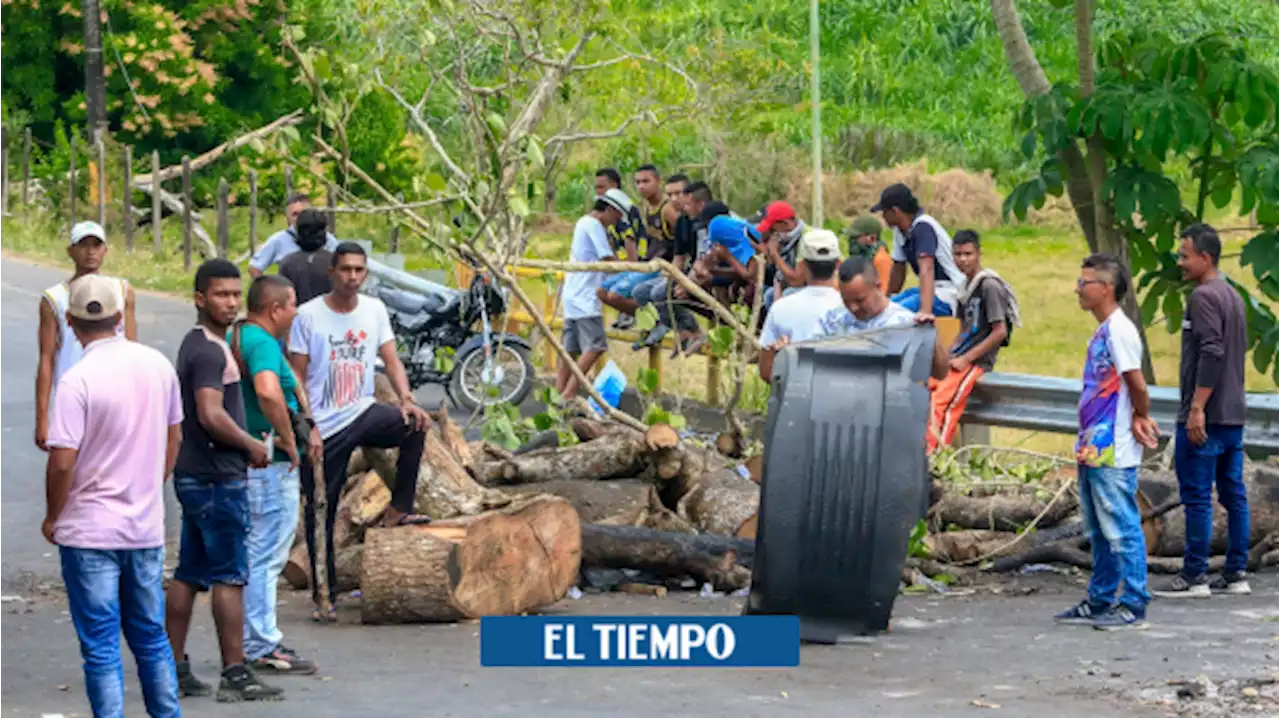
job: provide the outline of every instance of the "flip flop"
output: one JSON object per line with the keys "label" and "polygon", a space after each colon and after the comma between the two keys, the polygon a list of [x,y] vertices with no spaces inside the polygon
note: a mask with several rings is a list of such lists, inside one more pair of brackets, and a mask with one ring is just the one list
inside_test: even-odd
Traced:
{"label": "flip flop", "polygon": [[322,614],[321,610],[317,607],[312,609],[311,616],[311,621],[318,623],[336,623],[338,620],[336,606],[330,605],[328,611]]}
{"label": "flip flop", "polygon": [[424,515],[409,513],[405,513],[395,522],[394,526],[400,526],[423,525],[431,523],[431,518]]}

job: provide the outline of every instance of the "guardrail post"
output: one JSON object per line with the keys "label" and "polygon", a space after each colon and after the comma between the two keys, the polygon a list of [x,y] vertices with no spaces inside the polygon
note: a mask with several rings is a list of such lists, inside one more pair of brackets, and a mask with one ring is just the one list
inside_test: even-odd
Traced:
{"label": "guardrail post", "polygon": [[720,358],[715,355],[708,357],[706,394],[708,405],[717,406],[720,402],[720,391],[721,375]]}
{"label": "guardrail post", "polygon": [[[558,360],[558,355],[552,342],[554,337],[544,337],[544,362],[548,370],[552,371],[557,368]],[[549,287],[545,287],[548,291],[544,292],[543,303],[543,307],[544,319],[549,327],[554,320],[555,304],[555,295],[549,291]],[[519,281],[518,274],[516,280]]]}
{"label": "guardrail post", "polygon": [[990,427],[986,426],[968,423],[961,423],[957,437],[958,437],[957,446],[975,445],[990,445],[991,439],[991,434]]}
{"label": "guardrail post", "polygon": [[661,344],[655,344],[648,347],[648,368],[652,371],[656,373],[657,381],[655,389],[653,393],[656,396],[661,394],[663,381],[663,372],[662,349]]}

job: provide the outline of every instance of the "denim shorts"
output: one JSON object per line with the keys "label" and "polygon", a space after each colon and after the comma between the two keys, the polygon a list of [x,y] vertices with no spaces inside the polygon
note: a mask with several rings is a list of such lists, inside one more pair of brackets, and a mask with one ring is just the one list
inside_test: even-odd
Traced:
{"label": "denim shorts", "polygon": [[175,482],[176,494],[182,510],[179,562],[173,577],[200,590],[207,590],[214,584],[245,586],[249,579],[247,539],[250,528],[250,509],[247,478],[240,477],[219,481],[188,477],[176,477]]}
{"label": "denim shorts", "polygon": [[605,290],[619,295],[625,298],[632,298],[637,285],[643,282],[648,281],[660,276],[660,273],[631,272],[622,272],[607,278],[603,281],[602,285]]}

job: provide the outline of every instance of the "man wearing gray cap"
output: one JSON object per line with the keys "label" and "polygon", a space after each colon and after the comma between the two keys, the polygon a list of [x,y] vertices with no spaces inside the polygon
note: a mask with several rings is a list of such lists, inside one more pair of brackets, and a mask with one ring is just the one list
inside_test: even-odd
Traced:
{"label": "man wearing gray cap", "polygon": [[[602,302],[597,291],[602,287],[605,273],[596,271],[576,271],[565,273],[561,302],[563,308],[564,324],[562,339],[566,351],[574,358],[584,375],[608,349],[602,312]],[[629,214],[632,204],[626,193],[612,187],[597,197],[591,211],[579,219],[575,226],[569,259],[574,262],[612,261],[616,256],[608,238],[607,228],[615,225]],[[578,382],[566,364],[561,363],[557,375],[556,388],[565,398],[572,398],[578,387]]]}
{"label": "man wearing gray cap", "polygon": [[[66,318],[69,305],[69,284],[84,276],[98,274],[108,250],[104,229],[97,222],[86,221],[75,224],[70,234],[67,252],[74,265],[74,273],[71,279],[54,285],[44,291],[40,300],[38,339],[39,356],[36,381],[36,409],[34,441],[41,450],[47,450],[47,437],[49,433],[51,396],[60,379],[82,356],[83,348]],[[134,313],[135,296],[133,290],[124,279],[112,279],[122,311],[115,332],[131,340],[136,340],[136,323]]]}
{"label": "man wearing gray cap", "polygon": [[174,659],[166,633],[163,581],[165,539],[163,485],[174,465],[181,439],[182,406],[176,372],[159,351],[120,336],[119,326],[125,307],[118,280],[89,273],[69,283],[65,319],[83,351],[83,359],[63,373],[56,396],[52,424],[47,440],[47,510],[42,526],[43,537],[58,547],[69,612],[80,642],[86,690],[93,716],[124,716],[125,689],[120,644],[122,630],[134,657],[148,716],[179,716],[178,685]]}

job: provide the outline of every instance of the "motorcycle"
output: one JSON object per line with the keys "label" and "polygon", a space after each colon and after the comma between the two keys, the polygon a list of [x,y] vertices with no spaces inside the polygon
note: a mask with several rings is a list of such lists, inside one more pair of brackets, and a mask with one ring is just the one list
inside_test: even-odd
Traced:
{"label": "motorcycle", "polygon": [[476,271],[467,291],[430,283],[430,291],[421,293],[405,291],[379,283],[370,292],[386,305],[398,346],[398,354],[405,368],[411,390],[429,383],[442,384],[454,405],[470,412],[481,406],[504,402],[519,405],[533,388],[534,369],[530,359],[531,345],[521,336],[506,332],[494,332],[490,318],[505,313],[507,298],[487,273]]}

